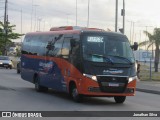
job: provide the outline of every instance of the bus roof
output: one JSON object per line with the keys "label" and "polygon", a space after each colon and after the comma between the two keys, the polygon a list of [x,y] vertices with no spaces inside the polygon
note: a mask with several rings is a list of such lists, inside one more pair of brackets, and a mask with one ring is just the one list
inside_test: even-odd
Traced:
{"label": "bus roof", "polygon": [[88,34],[86,33],[90,34],[88,33],[103,35],[119,36],[121,36],[125,37],[126,36],[120,33],[108,31],[102,31],[96,30],[98,31],[94,30],[86,29],[84,30],[68,30],[54,31],[39,32],[32,32],[25,34],[28,35],[46,35],[61,34],[79,34],[83,33],[81,34],[85,33]]}
{"label": "bus roof", "polygon": [[80,31],[76,30],[63,30],[61,31],[52,31],[38,32],[30,32],[25,35],[46,35],[59,34],[80,34]]}

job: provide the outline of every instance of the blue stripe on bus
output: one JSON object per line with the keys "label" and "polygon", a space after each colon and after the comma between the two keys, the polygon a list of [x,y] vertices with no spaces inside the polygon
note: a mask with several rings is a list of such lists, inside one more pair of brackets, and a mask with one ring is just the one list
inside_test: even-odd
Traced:
{"label": "blue stripe on bus", "polygon": [[56,89],[58,91],[66,91],[67,93],[66,82],[64,80],[64,78],[62,74],[61,75],[61,71],[60,69],[56,63],[57,62],[47,60],[46,61],[44,56],[44,59],[32,58],[30,58],[26,56],[22,56],[21,58],[22,64],[21,62],[22,66],[22,78],[28,81],[33,82],[33,78],[35,73],[38,73],[40,80],[40,84],[44,86],[49,88]]}

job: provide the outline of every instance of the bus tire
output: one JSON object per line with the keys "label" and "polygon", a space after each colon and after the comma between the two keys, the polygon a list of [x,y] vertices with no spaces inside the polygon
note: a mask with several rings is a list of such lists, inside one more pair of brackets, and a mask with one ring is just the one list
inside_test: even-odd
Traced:
{"label": "bus tire", "polygon": [[40,82],[38,75],[35,79],[35,90],[38,92],[44,92],[48,91],[48,88],[40,85],[39,82],[40,84]]}
{"label": "bus tire", "polygon": [[82,102],[83,98],[83,96],[79,94],[77,88],[75,84],[74,83],[71,87],[70,93],[71,92],[70,94],[72,98],[75,102]]}
{"label": "bus tire", "polygon": [[17,69],[17,74],[20,74],[20,70]]}
{"label": "bus tire", "polygon": [[116,103],[123,103],[125,101],[126,97],[127,96],[115,96],[114,99]]}

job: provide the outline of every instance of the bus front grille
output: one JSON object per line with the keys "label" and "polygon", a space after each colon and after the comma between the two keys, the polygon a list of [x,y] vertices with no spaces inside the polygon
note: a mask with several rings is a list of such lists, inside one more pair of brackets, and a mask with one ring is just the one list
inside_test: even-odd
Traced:
{"label": "bus front grille", "polygon": [[100,89],[102,92],[113,93],[124,93],[126,89],[127,83],[128,85],[128,81],[127,77],[121,77],[107,76],[98,76],[97,78],[100,88]]}

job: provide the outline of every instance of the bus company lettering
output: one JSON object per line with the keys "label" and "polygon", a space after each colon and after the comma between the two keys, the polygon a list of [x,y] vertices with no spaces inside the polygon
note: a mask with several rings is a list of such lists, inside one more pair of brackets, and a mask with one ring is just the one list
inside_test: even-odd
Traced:
{"label": "bus company lettering", "polygon": [[116,69],[112,70],[103,70],[103,74],[108,74],[106,73],[115,74],[119,74],[123,73],[123,70],[119,70]]}
{"label": "bus company lettering", "polygon": [[52,68],[53,64],[52,62],[45,63],[43,62],[39,62],[39,66],[45,68]]}

